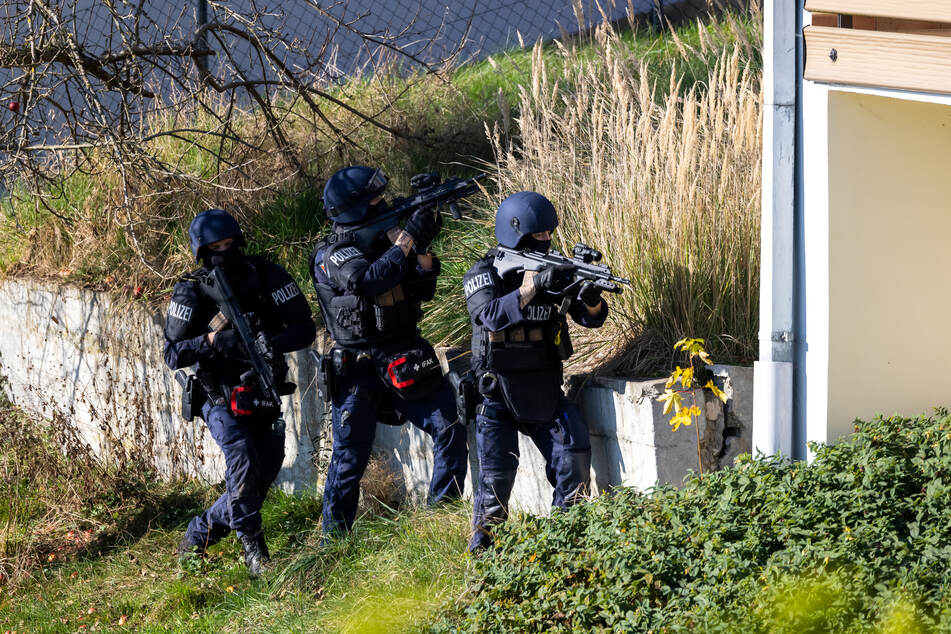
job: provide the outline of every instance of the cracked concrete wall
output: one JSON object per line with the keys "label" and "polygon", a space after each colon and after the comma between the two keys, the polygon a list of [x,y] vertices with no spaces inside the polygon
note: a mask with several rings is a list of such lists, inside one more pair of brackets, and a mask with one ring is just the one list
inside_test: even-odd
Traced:
{"label": "cracked concrete wall", "polygon": [[[180,389],[163,361],[164,312],[135,304],[118,306],[107,294],[42,281],[8,280],[0,284],[0,320],[5,326],[0,334],[0,376],[5,377],[10,398],[22,409],[42,419],[63,418],[76,428],[80,438],[106,460],[121,461],[124,455],[144,455],[163,476],[190,475],[215,483],[223,480],[224,458],[200,419],[188,423],[180,418]],[[289,492],[309,487],[316,477],[311,460],[313,437],[320,437],[321,404],[314,398],[313,367],[300,352],[289,358],[293,379],[302,389],[284,401],[287,430],[286,458],[277,484]]]}
{"label": "cracked concrete wall", "polygon": [[[180,389],[162,359],[164,307],[151,308],[139,303],[118,303],[107,294],[36,280],[4,280],[0,286],[0,375],[13,402],[30,414],[43,419],[63,418],[106,460],[121,461],[125,455],[145,455],[163,476],[190,475],[215,483],[223,480],[224,468],[222,454],[200,420],[185,422],[179,417]],[[688,470],[698,469],[697,434],[700,440],[700,462],[705,472],[730,463],[741,450],[749,451],[752,415],[752,369],[720,365],[713,368],[719,386],[730,396],[726,406],[698,389],[693,394],[704,413],[701,423],[673,432],[656,399],[664,380],[643,381],[597,378],[587,379],[576,397],[592,433],[592,483],[595,493],[617,486],[633,486],[645,490],[659,482],[679,484]],[[303,351],[289,356],[293,379],[300,388],[283,403],[287,430],[286,457],[277,484],[287,491],[303,491],[320,486],[331,447],[329,417],[316,397],[313,362]],[[400,477],[406,497],[417,502],[425,499],[432,467],[431,440],[409,424],[398,427],[379,425],[374,448]],[[521,462],[512,499],[512,508],[546,514],[553,492],[545,477],[542,456],[527,437],[520,437]],[[444,368],[468,364],[468,357],[455,351],[440,351]],[[465,488],[470,495],[472,479],[478,472],[474,432],[470,427],[470,475]]]}
{"label": "cracked concrete wall", "polygon": [[[704,473],[731,464],[741,446],[750,447],[752,428],[752,368],[733,366],[713,366],[715,381],[729,396],[725,405],[704,390],[695,390],[684,396],[688,402],[695,397],[704,415],[699,423],[673,431],[656,397],[662,392],[665,379],[642,381],[584,377],[584,385],[575,396],[590,430],[592,446],[592,488],[595,495],[617,486],[633,486],[645,491],[659,483],[679,485],[688,471],[697,471],[701,463]],[[401,476],[406,494],[417,501],[425,500],[432,460],[431,443],[426,435],[410,425],[399,427],[381,426],[378,432],[376,450],[390,457],[391,467]],[[549,511],[553,490],[545,477],[544,459],[527,436],[520,435],[519,446],[520,462],[512,497],[512,508],[545,515]],[[474,428],[469,428],[470,470],[465,489],[471,493],[471,483],[478,473]],[[443,369],[465,366],[469,359],[458,351],[440,351],[443,356]],[[569,377],[568,383],[581,381],[582,377]],[[700,462],[698,462],[697,437],[699,428]],[[734,411],[742,411],[743,417],[732,416]],[[445,357],[455,360],[447,365]]]}

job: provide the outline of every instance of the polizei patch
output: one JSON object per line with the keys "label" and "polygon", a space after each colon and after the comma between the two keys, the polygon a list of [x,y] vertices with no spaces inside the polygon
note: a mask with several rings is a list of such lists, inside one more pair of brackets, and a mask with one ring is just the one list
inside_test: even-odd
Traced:
{"label": "polizei patch", "polygon": [[296,283],[291,282],[283,287],[270,293],[275,304],[280,305],[301,294],[301,293]]}
{"label": "polizei patch", "polygon": [[332,263],[338,267],[349,260],[363,256],[363,253],[355,247],[348,246],[335,250],[330,253],[329,257]]}
{"label": "polizei patch", "polygon": [[464,291],[467,298],[471,297],[476,292],[493,284],[492,276],[487,271],[476,275],[464,282]]}
{"label": "polizei patch", "polygon": [[168,310],[168,317],[186,322],[190,322],[193,314],[193,308],[173,301],[171,301]]}
{"label": "polizei patch", "polygon": [[553,306],[549,304],[543,305],[529,305],[524,308],[524,313],[525,319],[532,321],[546,321],[550,318]]}

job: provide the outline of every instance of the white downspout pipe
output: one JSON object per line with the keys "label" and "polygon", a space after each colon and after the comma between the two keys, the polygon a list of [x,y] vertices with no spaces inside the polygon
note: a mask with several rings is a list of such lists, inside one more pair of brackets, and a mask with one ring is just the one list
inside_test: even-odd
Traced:
{"label": "white downspout pipe", "polygon": [[766,0],[764,8],[764,87],[760,315],[759,340],[759,361],[754,363],[754,410],[752,439],[754,452],[793,456],[794,384],[794,253],[795,182],[797,73],[796,50],[797,0]]}

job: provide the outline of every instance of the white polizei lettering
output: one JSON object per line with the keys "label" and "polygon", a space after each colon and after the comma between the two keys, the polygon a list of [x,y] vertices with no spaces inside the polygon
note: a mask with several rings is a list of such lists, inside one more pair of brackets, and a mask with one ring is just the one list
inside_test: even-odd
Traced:
{"label": "white polizei lettering", "polygon": [[338,266],[352,259],[363,256],[361,251],[354,247],[344,247],[330,253],[330,259],[332,263]]}
{"label": "white polizei lettering", "polygon": [[168,312],[168,317],[177,319],[181,321],[188,322],[191,320],[193,312],[193,308],[173,301],[170,301]]}
{"label": "white polizei lettering", "polygon": [[533,321],[547,321],[550,317],[553,306],[550,305],[530,305],[525,308],[525,319]]}
{"label": "white polizei lettering", "polygon": [[298,286],[293,281],[283,287],[271,293],[273,301],[278,305],[282,304],[301,294]]}
{"label": "white polizei lettering", "polygon": [[464,291],[467,298],[471,297],[476,292],[493,284],[490,273],[485,272],[479,274],[464,282]]}

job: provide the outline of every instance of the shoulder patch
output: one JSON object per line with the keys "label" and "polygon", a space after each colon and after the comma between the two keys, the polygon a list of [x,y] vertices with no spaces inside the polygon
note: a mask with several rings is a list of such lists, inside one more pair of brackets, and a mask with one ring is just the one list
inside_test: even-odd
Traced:
{"label": "shoulder patch", "polygon": [[169,319],[175,319],[187,323],[191,321],[193,314],[193,308],[175,301],[170,301],[167,315]]}
{"label": "shoulder patch", "polygon": [[494,283],[491,272],[485,271],[473,275],[464,281],[464,291],[467,299],[480,290],[493,285]]}
{"label": "shoulder patch", "polygon": [[302,294],[301,291],[295,282],[291,281],[283,287],[271,292],[272,299],[276,305],[280,305]]}

